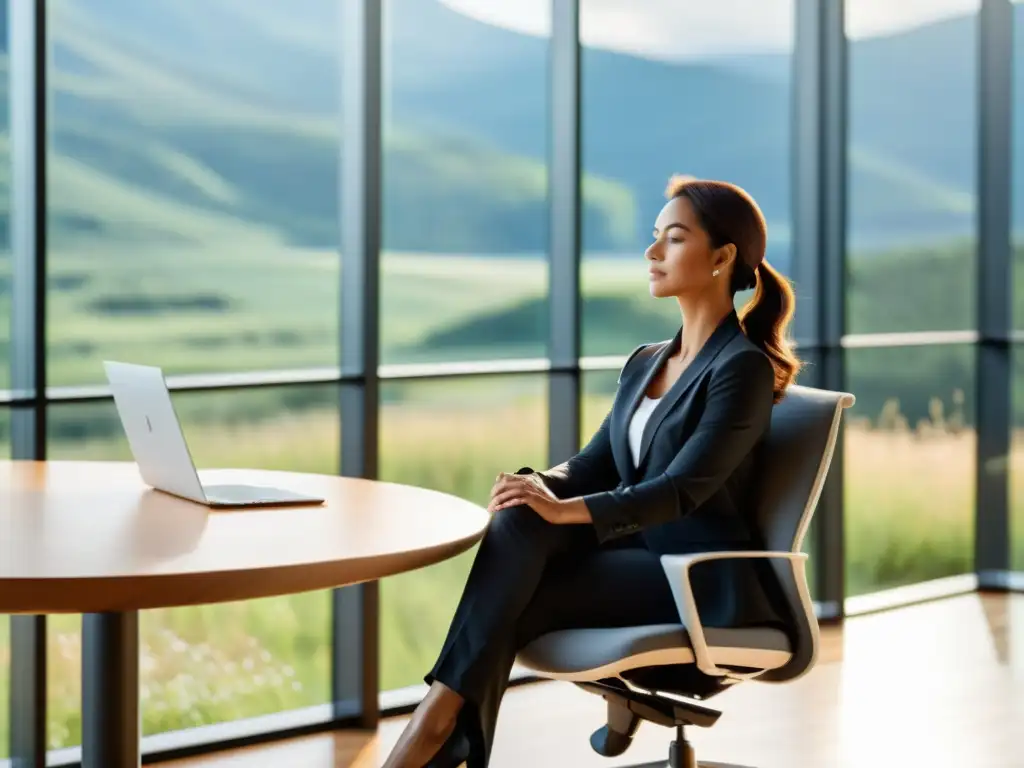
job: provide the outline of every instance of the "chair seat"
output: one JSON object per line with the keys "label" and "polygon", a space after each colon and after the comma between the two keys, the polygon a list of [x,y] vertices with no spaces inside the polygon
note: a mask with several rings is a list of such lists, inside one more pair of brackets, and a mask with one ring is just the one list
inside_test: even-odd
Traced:
{"label": "chair seat", "polygon": [[[521,665],[549,678],[571,681],[593,681],[615,676],[626,671],[645,667],[694,664],[695,660],[687,631],[682,624],[659,624],[618,628],[591,628],[556,631],[538,638],[519,652],[518,660]],[[781,630],[765,627],[704,629],[715,664],[756,669],[775,669],[787,663],[791,657],[790,639]]]}

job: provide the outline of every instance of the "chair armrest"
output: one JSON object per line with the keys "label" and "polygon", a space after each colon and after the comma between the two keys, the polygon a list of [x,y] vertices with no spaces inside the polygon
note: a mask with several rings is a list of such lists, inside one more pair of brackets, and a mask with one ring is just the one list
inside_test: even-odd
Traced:
{"label": "chair armrest", "polygon": [[808,556],[802,552],[748,551],[716,551],[711,552],[688,554],[670,554],[661,556],[661,563],[675,598],[680,618],[688,633],[698,669],[705,674],[711,676],[745,679],[761,675],[763,671],[750,674],[739,673],[717,667],[712,659],[696,603],[690,578],[690,570],[693,565],[706,561],[729,559],[785,559],[791,562],[795,571],[799,569],[796,580],[801,593],[801,599],[809,603],[809,593],[803,566]]}

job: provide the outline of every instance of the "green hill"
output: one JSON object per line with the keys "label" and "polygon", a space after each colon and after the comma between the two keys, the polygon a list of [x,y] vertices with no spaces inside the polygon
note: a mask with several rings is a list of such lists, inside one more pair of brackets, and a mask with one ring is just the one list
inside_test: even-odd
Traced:
{"label": "green hill", "polygon": [[[902,328],[923,331],[974,328],[974,293],[964,288],[972,284],[975,262],[972,243],[962,241],[939,247],[896,250],[877,257],[851,260],[848,282],[848,322],[864,334]],[[895,399],[911,425],[929,416],[934,406],[932,398],[939,398],[948,412],[963,396],[964,419],[971,424],[974,410],[974,350],[969,346],[941,346],[853,349],[847,352],[848,387],[858,396],[857,413],[876,417]],[[672,334],[677,317],[674,307],[654,303],[630,286],[617,293],[604,289],[586,294],[583,305],[584,354],[623,354],[639,341],[663,339]],[[504,332],[541,351],[545,345],[547,309],[545,300],[534,298],[509,307],[475,313],[416,339],[415,355],[425,360],[450,359],[464,349],[483,350]],[[1024,244],[1015,250],[1014,317],[1024,317]],[[1024,356],[1016,357],[1014,422],[1024,425]]]}
{"label": "green hill", "polygon": [[[282,109],[277,99],[285,85],[255,90],[250,80],[286,62],[303,42],[252,7],[225,5],[221,10],[249,32],[249,43],[272,40],[278,44],[248,55],[259,71],[236,79],[219,68],[191,65],[150,42],[156,29],[143,38],[126,38],[124,19],[73,3],[54,2],[51,23],[54,51],[51,79],[50,236],[54,250],[73,249],[89,239],[110,248],[182,247],[228,241],[270,241],[286,246],[333,248],[338,242],[340,119],[337,108],[327,112],[320,105]],[[385,248],[486,253],[545,249],[547,241],[547,179],[545,163],[502,150],[482,138],[453,140],[451,134],[410,129],[388,120],[385,133],[384,238]],[[592,176],[585,179],[588,215],[601,246],[610,249],[622,247],[634,216],[632,197],[623,187]],[[198,5],[148,4],[144,17],[195,34],[206,20]],[[337,63],[324,59],[325,69],[312,78],[337,85]],[[0,138],[0,160],[6,169],[9,146]],[[6,110],[6,77],[0,77],[0,98]],[[8,197],[6,171],[0,178],[0,195]]]}
{"label": "green hill", "polygon": [[[337,362],[339,110],[336,5],[326,0],[297,0],[292,17],[273,0],[211,0],[205,3],[53,0],[50,19],[53,45],[50,177],[51,384],[96,382],[101,356],[159,357],[171,372],[324,365]],[[396,0],[388,24],[383,225],[389,272],[382,304],[383,356],[386,362],[545,353],[546,277],[534,256],[547,250],[545,41],[480,24],[438,4]],[[591,251],[635,249],[637,231],[669,170],[711,168],[728,158],[747,167],[766,193],[786,196],[785,155],[771,151],[784,140],[782,81],[708,63],[679,65],[590,50],[585,88],[585,167],[602,173],[585,177],[584,241]],[[944,244],[851,258],[848,326],[858,332],[969,328],[973,321],[972,260],[969,244],[941,240],[973,213],[958,172],[944,175],[931,167],[944,145],[961,138],[961,119],[921,146],[885,139],[888,122],[865,122],[878,105],[861,88],[854,94],[864,142],[851,148],[851,184],[890,179],[857,199],[900,227],[911,220]],[[664,315],[648,309],[625,261],[621,286],[614,279],[587,294],[587,354],[613,354],[658,332]],[[701,112],[682,121],[649,119],[648,105],[670,86],[702,103],[733,93],[730,109],[759,114],[769,128],[730,118],[725,129]],[[963,27],[951,21],[910,35],[855,44],[860,84],[877,80],[878,60],[893,46],[934,51],[938,39],[962,47]],[[867,359],[881,352],[851,352],[852,371],[879,369],[866,379],[910,393],[914,380]],[[970,366],[937,360],[923,365],[960,387]],[[9,144],[0,136],[0,194],[9,199]],[[9,268],[0,259],[0,318],[9,318]],[[935,117],[934,90],[922,91],[922,110]],[[913,93],[913,73],[899,72],[899,92]],[[678,134],[679,156],[667,158],[661,150]],[[473,267],[469,260],[487,253],[493,269]],[[778,217],[788,209],[769,200],[765,208]],[[904,129],[916,112],[902,103]]]}

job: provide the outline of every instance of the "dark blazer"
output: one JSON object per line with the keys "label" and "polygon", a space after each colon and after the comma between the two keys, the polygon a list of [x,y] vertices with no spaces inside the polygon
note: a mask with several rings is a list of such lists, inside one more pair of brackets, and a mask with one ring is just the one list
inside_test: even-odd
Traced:
{"label": "dark blazer", "polygon": [[[642,436],[639,465],[634,469],[628,442],[628,424],[653,377],[663,367],[668,357],[679,349],[682,329],[669,341],[642,345],[632,352],[622,370],[612,408],[589,443],[569,460],[538,475],[559,498],[584,497],[600,543],[635,534],[645,546],[657,554],[739,549],[764,549],[762,537],[756,526],[752,498],[758,479],[758,454],[769,427],[773,404],[774,369],[767,355],[745,337],[735,312],[729,314],[653,410]],[[778,623],[775,578],[763,563],[734,560],[700,564],[691,571],[701,619],[711,626],[734,626],[752,623]]]}

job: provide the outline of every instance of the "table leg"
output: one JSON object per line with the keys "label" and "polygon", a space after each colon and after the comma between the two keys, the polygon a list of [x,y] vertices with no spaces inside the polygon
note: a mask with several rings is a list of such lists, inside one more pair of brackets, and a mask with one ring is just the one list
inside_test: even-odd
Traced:
{"label": "table leg", "polygon": [[140,768],[139,655],[138,612],[89,614],[83,615],[82,768]]}

